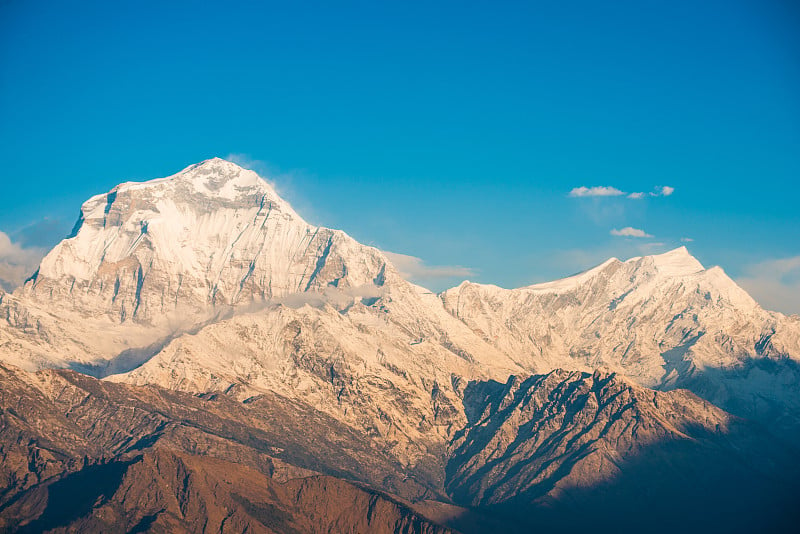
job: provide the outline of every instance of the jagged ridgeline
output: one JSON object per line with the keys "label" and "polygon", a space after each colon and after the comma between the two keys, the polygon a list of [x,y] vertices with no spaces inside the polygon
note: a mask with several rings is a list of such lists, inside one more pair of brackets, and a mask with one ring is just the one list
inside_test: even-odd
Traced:
{"label": "jagged ridgeline", "polygon": [[0,531],[256,532],[474,532],[596,529],[770,531],[792,520],[799,475],[792,459],[800,447],[800,319],[764,310],[717,267],[705,269],[684,247],[658,256],[609,261],[568,279],[511,290],[466,282],[438,295],[404,280],[382,251],[358,243],[342,231],[309,225],[258,174],[214,158],[162,179],[121,185],[84,203],[74,232],[51,251],[25,285],[0,297]]}

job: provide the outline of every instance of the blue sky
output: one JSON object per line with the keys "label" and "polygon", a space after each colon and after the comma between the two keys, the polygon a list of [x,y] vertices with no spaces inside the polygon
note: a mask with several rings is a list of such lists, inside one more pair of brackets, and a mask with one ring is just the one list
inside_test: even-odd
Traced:
{"label": "blue sky", "polygon": [[[414,258],[401,260],[422,283],[439,290],[464,278],[511,287],[568,275],[614,256],[624,258],[686,245],[705,265],[719,264],[769,308],[800,313],[800,10],[787,0],[680,1],[442,2],[251,3],[47,2],[8,0],[0,2],[0,147],[3,208],[0,214],[0,267],[25,263],[70,230],[82,201],[121,182],[162,177],[211,156],[229,157],[271,175],[281,193],[311,222],[343,229],[361,241]],[[626,193],[613,196],[570,196],[578,188],[608,187]],[[675,189],[671,195],[649,195],[665,185]]]}

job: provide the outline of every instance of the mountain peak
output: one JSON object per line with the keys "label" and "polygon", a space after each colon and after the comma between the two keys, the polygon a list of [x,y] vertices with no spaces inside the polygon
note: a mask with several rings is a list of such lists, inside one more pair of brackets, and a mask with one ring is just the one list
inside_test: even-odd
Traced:
{"label": "mountain peak", "polygon": [[[125,182],[118,185],[106,194],[96,195],[85,204],[92,204],[98,201],[113,201],[119,194],[139,191],[168,192],[174,199],[176,194],[199,194],[206,196],[234,200],[243,195],[266,194],[271,200],[286,204],[275,192],[273,187],[256,173],[221,158],[213,158],[190,166],[171,176],[140,182]],[[159,197],[164,195],[155,194]]]}
{"label": "mountain peak", "polygon": [[247,306],[298,293],[322,291],[330,285],[338,288],[371,284],[384,267],[385,258],[373,249],[360,245],[341,232],[309,225],[256,173],[217,157],[188,167],[174,175],[144,182],[126,182],[85,202],[72,236],[59,243],[42,261],[35,277],[22,289],[31,297],[51,305],[56,300],[85,314],[106,314],[121,324],[130,319],[150,324],[172,322],[171,313],[182,321],[187,317],[206,318],[217,307]]}
{"label": "mountain peak", "polygon": [[664,253],[640,258],[633,258],[628,262],[641,261],[645,261],[652,264],[660,274],[668,276],[684,276],[694,274],[705,270],[704,266],[695,258],[691,255],[685,245]]}
{"label": "mountain peak", "polygon": [[176,176],[183,174],[189,174],[200,175],[213,173],[231,177],[238,177],[242,176],[246,178],[258,177],[262,182],[264,180],[253,171],[245,168],[233,162],[218,157],[214,157],[189,166]]}

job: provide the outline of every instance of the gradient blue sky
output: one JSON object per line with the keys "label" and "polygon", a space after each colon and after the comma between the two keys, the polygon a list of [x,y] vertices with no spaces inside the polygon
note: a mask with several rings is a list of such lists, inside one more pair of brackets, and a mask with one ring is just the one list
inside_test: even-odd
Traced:
{"label": "gradient blue sky", "polygon": [[[789,0],[657,1],[265,3],[260,7],[238,2],[71,2],[4,0],[0,2],[0,166],[1,191],[0,264],[31,257],[70,230],[83,200],[120,182],[165,176],[210,156],[230,157],[271,175],[281,193],[311,222],[343,229],[363,242],[421,259],[404,262],[420,282],[439,290],[464,278],[516,287],[575,273],[613,255],[622,258],[674,248],[686,237],[688,249],[706,265],[719,264],[768,307],[800,313],[800,10]],[[580,186],[646,193],[645,198],[569,196]],[[639,238],[610,235],[629,226],[654,237]],[[648,196],[661,185],[675,188],[671,196]]]}

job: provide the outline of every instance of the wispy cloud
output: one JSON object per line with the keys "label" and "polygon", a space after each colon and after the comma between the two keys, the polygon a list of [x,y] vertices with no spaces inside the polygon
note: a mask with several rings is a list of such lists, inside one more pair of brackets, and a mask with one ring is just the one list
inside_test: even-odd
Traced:
{"label": "wispy cloud", "polygon": [[580,186],[572,189],[569,194],[570,197],[599,197],[620,196],[625,194],[624,192],[614,187],[608,186],[598,186],[590,187]]}
{"label": "wispy cloud", "polygon": [[231,153],[223,158],[244,168],[251,170],[259,174],[262,178],[266,178],[274,172],[274,170],[267,162],[253,158],[245,154],[237,153]]}
{"label": "wispy cloud", "polygon": [[651,193],[637,192],[628,193],[612,186],[598,186],[590,187],[580,186],[572,189],[568,196],[573,198],[588,197],[611,197],[626,196],[626,198],[636,200],[645,198],[646,196],[655,197],[663,196],[664,197],[672,195],[676,188],[669,186],[658,186]]}
{"label": "wispy cloud", "polygon": [[694,241],[694,239],[689,237],[683,237],[679,240],[684,243],[689,243]]}
{"label": "wispy cloud", "polygon": [[789,314],[800,314],[800,256],[786,258],[764,261],[750,265],[745,268],[743,276],[737,278],[736,282],[743,288],[765,308]]}
{"label": "wispy cloud", "polygon": [[283,196],[282,192],[277,188],[285,188],[290,183],[294,173],[281,171],[272,165],[265,161],[252,158],[245,154],[232,153],[223,158],[241,167],[255,172],[272,186],[277,192]]}
{"label": "wispy cloud", "polygon": [[630,227],[625,227],[621,229],[613,229],[609,232],[613,236],[617,236],[639,238],[650,238],[654,236],[648,234],[643,230]]}
{"label": "wispy cloud", "polygon": [[294,184],[296,181],[301,182],[308,173],[302,169],[283,170],[265,160],[258,159],[242,153],[232,153],[227,155],[225,159],[244,168],[255,172],[274,188],[277,194],[285,200],[307,221],[318,224],[317,217],[312,205],[303,193],[304,189]]}
{"label": "wispy cloud", "polygon": [[0,287],[7,291],[11,291],[22,284],[26,278],[32,274],[45,253],[45,249],[36,247],[32,248],[24,248],[20,244],[13,242],[7,234],[0,230]]}
{"label": "wispy cloud", "polygon": [[74,225],[75,220],[66,220],[59,218],[44,217],[16,230],[9,234],[10,239],[22,248],[29,249],[37,248],[50,249],[67,236]]}
{"label": "wispy cloud", "polygon": [[650,196],[665,196],[663,197],[669,196],[673,194],[676,188],[669,186],[658,186],[655,191],[650,193]]}
{"label": "wispy cloud", "polygon": [[473,269],[461,266],[434,266],[426,265],[422,259],[414,256],[384,251],[383,252],[403,277],[413,281],[448,278],[467,278],[472,276],[476,273]]}

